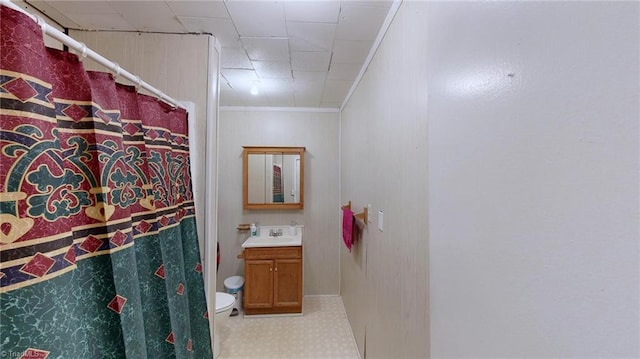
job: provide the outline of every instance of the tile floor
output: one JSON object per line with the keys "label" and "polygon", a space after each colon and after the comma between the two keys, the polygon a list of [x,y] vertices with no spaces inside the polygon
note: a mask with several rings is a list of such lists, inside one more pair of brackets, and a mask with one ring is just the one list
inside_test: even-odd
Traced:
{"label": "tile floor", "polygon": [[222,343],[221,353],[218,359],[270,359],[291,359],[306,358],[329,359],[360,359],[353,336],[349,326],[341,298],[337,296],[318,296],[316,297],[305,297],[303,301],[303,316],[294,316],[251,318],[244,318],[241,312],[237,317],[230,317],[220,331]]}

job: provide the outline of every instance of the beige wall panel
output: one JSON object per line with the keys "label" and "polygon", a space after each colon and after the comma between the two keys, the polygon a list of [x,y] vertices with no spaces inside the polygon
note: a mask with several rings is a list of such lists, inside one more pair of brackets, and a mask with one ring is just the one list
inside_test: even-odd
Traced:
{"label": "beige wall panel", "polygon": [[410,2],[404,1],[355,94],[342,113],[342,201],[352,200],[357,208],[371,202],[374,211],[384,210],[384,232],[378,231],[376,217],[352,252],[341,251],[341,292],[360,350],[369,358],[485,358],[512,357],[535,358],[638,357],[638,203],[638,43],[638,3],[522,2]]}
{"label": "beige wall panel", "polygon": [[[426,32],[425,3],[404,2],[359,86],[342,113],[342,202],[352,201],[353,210],[359,213],[366,204],[372,204],[373,220],[363,230],[363,235],[350,254],[342,245],[341,254],[341,292],[360,352],[368,358],[424,358],[429,356],[428,306],[428,264],[427,145],[426,68],[424,64],[426,44],[422,40]],[[377,214],[381,209],[384,213],[384,230],[379,232]]]}

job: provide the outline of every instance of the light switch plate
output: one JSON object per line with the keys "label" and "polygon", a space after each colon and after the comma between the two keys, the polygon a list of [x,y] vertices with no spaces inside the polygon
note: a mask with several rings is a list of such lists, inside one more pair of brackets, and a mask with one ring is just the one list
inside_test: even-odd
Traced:
{"label": "light switch plate", "polygon": [[383,212],[381,209],[378,213],[378,229],[381,231],[383,231],[383,227],[384,217]]}

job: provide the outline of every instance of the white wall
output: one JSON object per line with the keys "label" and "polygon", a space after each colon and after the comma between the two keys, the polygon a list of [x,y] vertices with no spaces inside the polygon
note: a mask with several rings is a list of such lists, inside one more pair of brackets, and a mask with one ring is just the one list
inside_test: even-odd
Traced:
{"label": "white wall", "polygon": [[360,351],[368,358],[560,358],[623,358],[640,356],[638,199],[639,195],[639,4],[635,2],[404,2],[360,84],[342,114],[342,202],[352,200],[357,209],[368,202],[385,213],[384,233],[376,230],[376,218],[365,230],[362,240],[351,253],[341,250],[341,292]]}
{"label": "white wall", "polygon": [[[339,266],[338,251],[339,242],[338,157],[339,112],[280,111],[221,108],[219,134],[219,239],[221,250],[221,261],[218,277],[218,290],[224,290],[222,281],[229,276],[244,274],[243,261],[235,257],[242,252],[241,244],[249,236],[248,231],[237,231],[238,224],[256,222],[260,225],[289,225],[292,219],[304,226],[303,241],[303,263],[304,295],[339,294]],[[304,210],[243,210],[242,199],[242,146],[294,146],[305,147]]]}
{"label": "white wall", "polygon": [[495,2],[491,3],[431,3],[428,8],[427,31],[429,78],[429,166],[431,335],[432,357],[623,358],[640,356],[638,231],[639,19],[639,2]]}

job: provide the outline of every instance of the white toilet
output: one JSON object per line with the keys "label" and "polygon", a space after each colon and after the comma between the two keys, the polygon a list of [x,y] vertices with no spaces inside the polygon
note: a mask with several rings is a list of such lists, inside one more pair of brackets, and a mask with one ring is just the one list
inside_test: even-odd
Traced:
{"label": "white toilet", "polygon": [[216,299],[215,301],[216,309],[214,321],[215,321],[214,338],[214,358],[216,358],[220,355],[221,349],[220,337],[221,333],[221,326],[229,317],[233,308],[234,308],[235,298],[233,295],[226,293],[220,292],[216,292]]}

